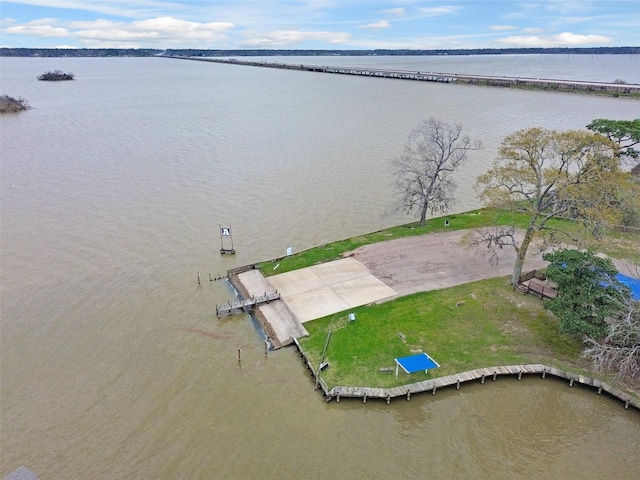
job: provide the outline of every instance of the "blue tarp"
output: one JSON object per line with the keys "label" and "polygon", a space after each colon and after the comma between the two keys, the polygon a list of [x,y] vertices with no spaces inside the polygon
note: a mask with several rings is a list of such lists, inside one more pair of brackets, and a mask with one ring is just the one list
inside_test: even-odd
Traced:
{"label": "blue tarp", "polygon": [[397,364],[402,367],[405,372],[409,373],[413,373],[419,371],[426,371],[430,369],[439,367],[440,365],[428,355],[424,353],[414,355],[395,359]]}
{"label": "blue tarp", "polygon": [[631,297],[635,300],[640,301],[640,279],[636,279],[622,274],[617,274],[616,279],[627,286],[631,289]]}

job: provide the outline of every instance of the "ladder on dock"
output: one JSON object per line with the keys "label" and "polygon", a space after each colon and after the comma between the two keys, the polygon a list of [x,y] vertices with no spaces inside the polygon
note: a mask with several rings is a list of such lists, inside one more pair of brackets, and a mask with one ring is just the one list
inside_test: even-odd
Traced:
{"label": "ladder on dock", "polygon": [[242,312],[247,313],[255,307],[271,302],[271,301],[280,299],[280,293],[276,292],[274,293],[266,293],[263,295],[244,300],[240,300],[220,305],[216,305],[216,311],[218,317],[229,315]]}

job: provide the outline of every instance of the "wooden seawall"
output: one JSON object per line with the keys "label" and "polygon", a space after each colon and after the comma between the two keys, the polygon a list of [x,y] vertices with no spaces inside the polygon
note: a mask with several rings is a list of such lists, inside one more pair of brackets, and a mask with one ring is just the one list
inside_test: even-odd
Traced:
{"label": "wooden seawall", "polygon": [[183,56],[172,56],[166,55],[165,58],[170,58],[247,66],[284,69],[301,71],[395,79],[447,83],[460,83],[509,87],[507,86],[528,87],[567,91],[575,90],[580,91],[604,92],[627,95],[640,95],[640,84],[611,83],[553,79],[458,74],[448,73],[398,70],[378,68],[295,64],[249,60]]}
{"label": "wooden seawall", "polygon": [[640,400],[622,391],[596,379],[568,372],[549,366],[541,364],[530,364],[488,367],[422,381],[390,388],[360,387],[338,386],[329,389],[317,370],[311,364],[298,341],[294,339],[294,343],[303,360],[316,382],[316,386],[320,386],[327,402],[335,398],[338,403],[341,398],[361,398],[365,404],[368,399],[385,399],[388,405],[392,398],[405,397],[409,401],[412,394],[430,392],[435,396],[437,389],[454,386],[459,390],[463,383],[478,380],[484,385],[486,378],[496,382],[498,376],[510,375],[515,376],[520,380],[523,375],[539,374],[543,379],[548,375],[567,380],[570,387],[579,384],[594,388],[598,394],[604,392],[623,402],[625,410],[632,406],[640,411]]}

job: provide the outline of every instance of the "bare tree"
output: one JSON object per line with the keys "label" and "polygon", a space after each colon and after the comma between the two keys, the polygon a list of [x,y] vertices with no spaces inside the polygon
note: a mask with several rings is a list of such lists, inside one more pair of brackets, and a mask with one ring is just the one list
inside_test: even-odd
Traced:
{"label": "bare tree", "polygon": [[[603,136],[589,132],[573,131],[563,132],[551,131],[539,128],[532,128],[515,132],[503,141],[497,158],[489,171],[477,178],[476,187],[484,204],[502,211],[525,213],[530,219],[520,239],[513,225],[480,231],[471,241],[472,246],[491,253],[493,260],[500,249],[510,247],[515,249],[517,255],[510,283],[516,285],[521,274],[526,254],[533,241],[540,240],[542,247],[565,241],[576,244],[585,233],[600,234],[607,224],[618,222],[621,214],[619,206],[622,197],[633,191],[627,174],[620,171],[613,144]],[[570,217],[577,221],[567,227],[567,223],[553,222],[559,217]]]}
{"label": "bare tree", "polygon": [[583,352],[582,357],[593,360],[596,370],[608,370],[614,372],[617,376],[625,379],[634,380],[640,380],[640,306],[637,302],[629,301],[623,313],[618,317],[608,319],[607,334],[603,339],[595,339],[590,337],[585,340],[586,348]]}
{"label": "bare tree", "polygon": [[393,170],[396,181],[397,204],[395,210],[417,215],[420,219],[420,225],[425,226],[427,213],[445,213],[451,206],[456,185],[452,178],[453,172],[465,161],[470,150],[477,150],[481,148],[481,142],[462,135],[462,127],[458,124],[453,126],[432,118],[422,121],[409,135],[403,154],[392,162]]}
{"label": "bare tree", "polygon": [[[620,314],[607,319],[607,334],[602,338],[587,337],[584,342],[586,346],[582,354],[583,358],[592,360],[596,369],[600,371],[606,370],[612,372],[619,378],[636,382],[640,381],[640,302],[630,297],[620,302]],[[628,273],[637,278],[640,278],[640,259],[628,265]]]}

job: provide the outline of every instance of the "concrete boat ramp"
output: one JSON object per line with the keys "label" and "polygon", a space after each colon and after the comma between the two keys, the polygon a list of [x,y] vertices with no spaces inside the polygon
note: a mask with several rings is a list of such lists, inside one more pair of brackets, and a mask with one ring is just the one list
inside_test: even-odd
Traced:
{"label": "concrete boat ramp", "polygon": [[[308,332],[301,324],[278,294],[278,298],[272,301],[255,304],[254,313],[263,327],[274,349],[278,349],[291,344],[294,338],[308,336]],[[259,270],[255,269],[232,276],[230,280],[243,297],[252,298],[276,295],[276,290],[262,274]]]}
{"label": "concrete boat ramp", "polygon": [[[303,323],[340,312],[348,313],[353,308],[383,301],[416,292],[444,288],[481,279],[510,274],[516,253],[505,251],[499,265],[492,265],[485,259],[459,244],[464,231],[448,231],[441,233],[402,238],[361,247],[344,258],[266,277],[252,265],[229,271],[228,278],[240,293],[241,300],[227,304],[227,309],[235,312],[251,310],[263,326],[274,348],[290,345],[294,339],[309,335]],[[539,255],[527,258],[527,268],[541,268],[547,264]],[[227,314],[219,309],[218,314]]]}
{"label": "concrete boat ramp", "polygon": [[[338,260],[284,273],[266,278],[255,268],[228,277],[244,299],[229,305],[237,304],[239,309],[245,304],[252,303],[253,312],[264,328],[274,348],[278,348],[292,344],[294,339],[309,335],[302,323],[367,304],[391,298],[397,295],[396,291],[371,274],[367,267],[352,257]],[[253,299],[270,299],[257,302]]]}

